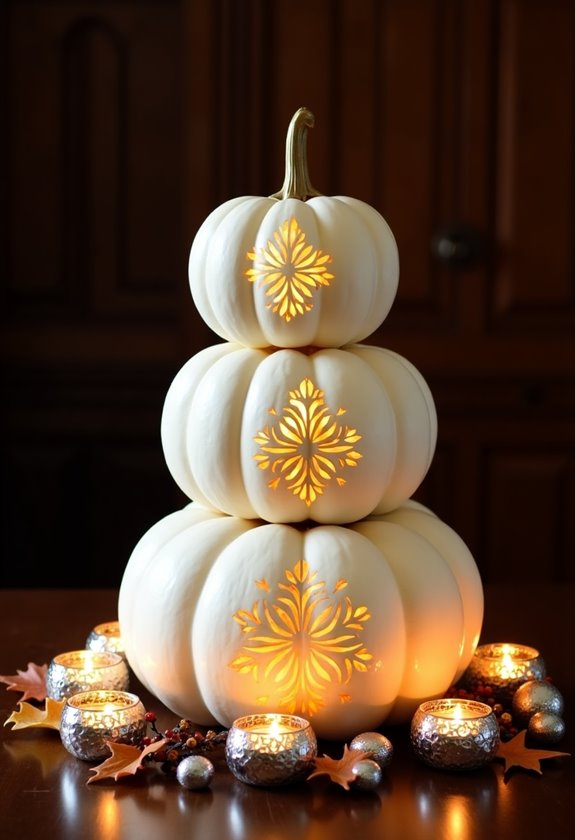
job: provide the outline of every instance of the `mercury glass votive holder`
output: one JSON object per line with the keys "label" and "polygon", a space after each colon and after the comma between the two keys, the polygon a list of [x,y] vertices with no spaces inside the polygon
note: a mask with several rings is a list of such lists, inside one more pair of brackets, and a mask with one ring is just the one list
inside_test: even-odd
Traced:
{"label": "mercury glass votive holder", "polygon": [[80,692],[95,689],[108,689],[120,691],[125,691],[129,685],[129,675],[128,668],[124,659],[120,654],[109,652],[100,652],[84,650],[63,653],[56,656],[49,665],[46,678],[47,695],[56,700],[62,700]]}
{"label": "mercury glass votive holder", "polygon": [[229,731],[226,742],[226,761],[231,772],[241,781],[251,785],[262,786],[276,786],[291,783],[305,778],[313,768],[313,763],[317,753],[317,743],[315,734],[309,722],[301,717],[285,714],[268,714],[264,713],[245,716],[235,720]]}
{"label": "mercury glass votive holder", "polygon": [[86,641],[86,649],[101,652],[113,652],[125,656],[123,643],[120,632],[119,621],[110,621],[96,625],[89,634]]}
{"label": "mercury glass votive holder", "polygon": [[493,691],[493,697],[500,702],[510,702],[517,689],[526,681],[544,679],[546,674],[545,664],[538,650],[528,646],[512,643],[493,643],[478,646],[464,676],[465,683],[470,686],[480,683],[491,687]]}
{"label": "mercury glass votive holder", "polygon": [[106,741],[111,740],[117,743],[139,746],[146,733],[145,708],[137,696],[127,692],[108,690],[93,690],[76,694],[68,698],[61,717],[60,734],[62,742],[66,749],[76,757],[83,760],[95,760],[109,756],[110,751]]}
{"label": "mercury glass votive holder", "polygon": [[499,724],[490,706],[471,700],[449,699],[440,699],[426,702],[420,705],[412,720],[411,727],[411,743],[416,756],[430,766],[441,769],[466,770],[481,767],[493,759],[500,742]]}

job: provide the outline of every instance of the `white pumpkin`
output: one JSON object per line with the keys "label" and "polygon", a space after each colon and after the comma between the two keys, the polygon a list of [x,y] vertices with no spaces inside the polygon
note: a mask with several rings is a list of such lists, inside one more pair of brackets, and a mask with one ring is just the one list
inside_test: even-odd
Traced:
{"label": "white pumpkin", "polygon": [[393,509],[415,493],[432,460],[438,428],[433,401],[424,379],[408,361],[389,350],[361,345],[304,353],[291,349],[268,351],[240,347],[228,343],[208,347],[193,357],[177,375],[168,392],[163,410],[161,434],[167,465],[178,485],[190,498],[210,508],[244,518],[260,518],[270,522],[299,522],[310,518],[323,523],[344,523]]}
{"label": "white pumpkin", "polygon": [[392,305],[398,285],[399,265],[396,243],[389,226],[375,209],[362,201],[344,196],[328,197],[319,195],[310,185],[305,157],[305,140],[308,126],[313,124],[313,114],[301,108],[291,122],[286,148],[286,178],[282,192],[269,198],[246,196],[229,200],[212,212],[200,227],[192,245],[189,263],[190,286],[197,309],[208,325],[226,340],[252,347],[300,347],[304,346],[337,347],[364,339],[382,323]]}
{"label": "white pumpkin", "polygon": [[172,711],[199,724],[231,724],[236,717],[259,710],[295,712],[308,717],[319,737],[345,739],[381,724],[407,722],[421,701],[440,695],[462,674],[473,654],[481,629],[483,600],[481,584],[473,558],[459,537],[424,507],[411,502],[393,513],[347,527],[331,525],[302,528],[243,520],[209,511],[194,503],[160,521],[139,541],[128,563],[120,590],[119,619],[128,659],[139,680]]}

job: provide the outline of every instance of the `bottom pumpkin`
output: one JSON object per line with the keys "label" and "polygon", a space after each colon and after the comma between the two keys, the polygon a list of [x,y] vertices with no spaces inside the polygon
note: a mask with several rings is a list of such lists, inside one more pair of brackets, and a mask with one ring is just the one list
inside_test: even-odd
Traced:
{"label": "bottom pumpkin", "polygon": [[477,643],[483,616],[483,592],[474,559],[458,535],[423,506],[410,501],[390,514],[368,518],[349,526],[269,524],[227,516],[192,504],[156,523],[136,545],[125,571],[119,595],[119,618],[128,661],[141,682],[173,712],[198,724],[230,726],[236,717],[260,711],[283,711],[309,718],[318,737],[342,740],[383,723],[407,723],[421,702],[440,695],[465,671]]}

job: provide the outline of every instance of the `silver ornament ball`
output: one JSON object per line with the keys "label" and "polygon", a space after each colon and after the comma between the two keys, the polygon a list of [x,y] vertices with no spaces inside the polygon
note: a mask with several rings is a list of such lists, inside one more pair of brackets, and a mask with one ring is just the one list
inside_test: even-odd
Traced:
{"label": "silver ornament ball", "polygon": [[185,758],[178,764],[176,774],[178,782],[184,787],[190,790],[200,790],[208,787],[212,780],[214,773],[214,768],[212,763],[206,758],[202,756],[193,755]]}
{"label": "silver ornament ball", "polygon": [[542,743],[556,743],[562,739],[565,733],[565,724],[561,717],[550,712],[540,711],[533,714],[528,723],[528,736],[535,741]]}
{"label": "silver ornament ball", "polygon": [[513,715],[519,724],[526,726],[532,716],[537,712],[546,712],[560,717],[563,711],[563,697],[555,686],[545,681],[533,680],[525,683],[517,689],[513,697],[512,708]]}
{"label": "silver ornament ball", "polygon": [[378,786],[382,778],[382,772],[378,763],[371,759],[359,759],[352,767],[352,772],[355,777],[353,784],[354,789],[367,790],[373,790]]}
{"label": "silver ornament ball", "polygon": [[368,753],[366,757],[376,762],[382,770],[390,763],[393,755],[393,744],[383,735],[376,732],[365,732],[354,737],[349,746],[349,749],[361,752]]}

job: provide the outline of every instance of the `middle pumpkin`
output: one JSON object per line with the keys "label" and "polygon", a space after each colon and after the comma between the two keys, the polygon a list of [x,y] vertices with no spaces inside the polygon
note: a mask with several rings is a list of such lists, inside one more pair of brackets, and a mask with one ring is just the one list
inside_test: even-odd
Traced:
{"label": "middle pumpkin", "polygon": [[162,441],[167,465],[176,482],[188,497],[212,509],[247,519],[260,518],[272,523],[311,520],[322,523],[343,524],[395,509],[415,492],[428,470],[435,451],[437,423],[433,399],[426,383],[414,366],[398,354],[385,349],[358,344],[342,349],[325,349],[307,353],[289,349],[267,351],[226,343],[206,348],[188,361],[176,376],[166,396],[162,419]]}

